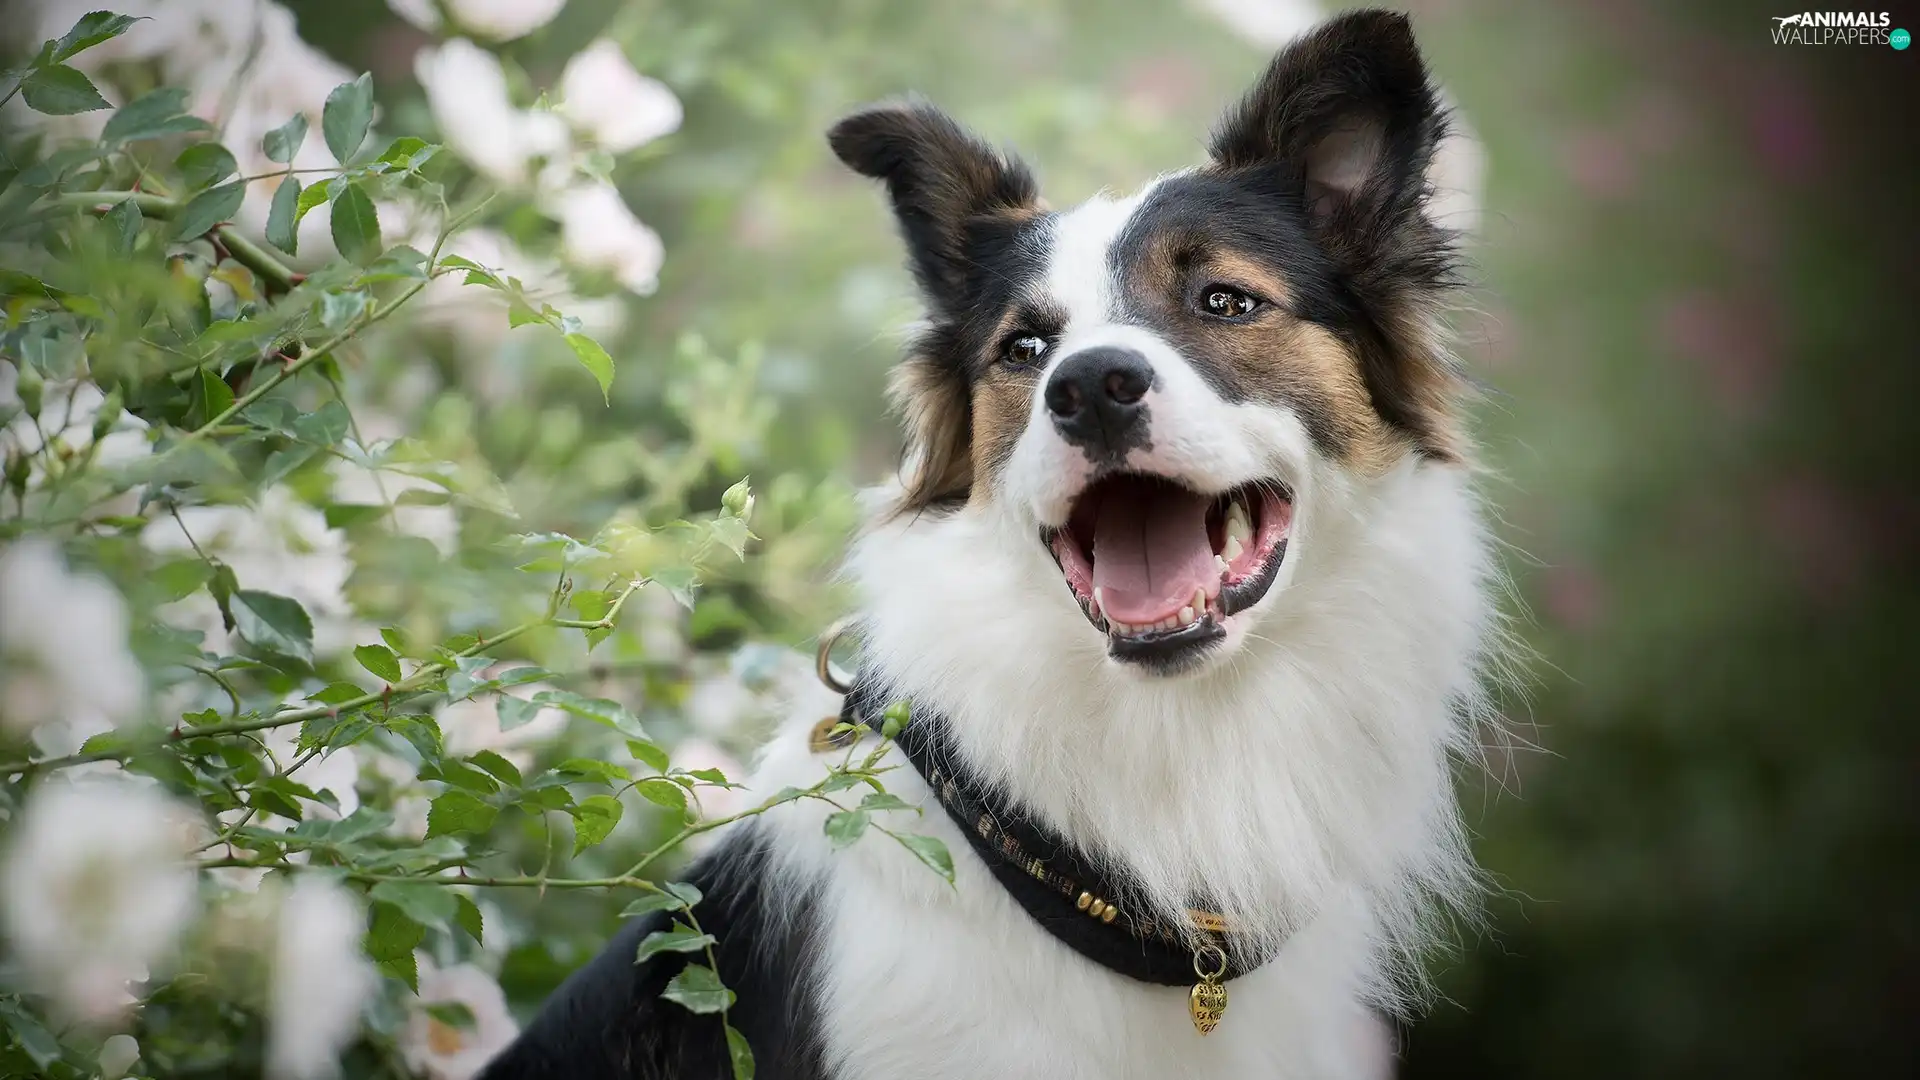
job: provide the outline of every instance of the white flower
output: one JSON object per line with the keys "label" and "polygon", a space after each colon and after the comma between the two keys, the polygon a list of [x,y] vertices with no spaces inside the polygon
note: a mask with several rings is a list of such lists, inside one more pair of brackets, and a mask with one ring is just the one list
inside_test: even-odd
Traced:
{"label": "white flower", "polygon": [[[483,970],[467,963],[440,970],[425,953],[418,953],[419,995],[410,1012],[401,1043],[408,1067],[432,1080],[469,1080],[514,1039],[518,1031],[499,984]],[[431,1014],[431,1006],[457,1005],[466,1009],[472,1024],[453,1025]]]}
{"label": "white flower", "polygon": [[421,50],[414,59],[415,72],[447,147],[481,173],[501,184],[517,186],[527,183],[531,159],[562,156],[568,145],[564,122],[554,114],[518,109],[511,102],[504,72],[496,55],[463,38]]}
{"label": "white flower", "polygon": [[375,972],[359,950],[366,919],[362,902],[335,882],[319,876],[302,875],[290,889],[281,905],[273,970],[268,1072],[278,1080],[304,1080],[336,1076],[338,1053],[358,1031],[362,1006],[377,987]]}
{"label": "white flower", "polygon": [[[443,6],[458,28],[495,41],[507,41],[523,36],[547,24],[565,7],[567,0],[442,0]],[[435,31],[442,29],[442,18],[433,0],[388,0],[388,7],[406,21],[424,30]]]}
{"label": "white flower", "polygon": [[30,536],[0,551],[0,724],[16,732],[27,732],[55,720],[95,730],[138,716],[145,698],[145,675],[128,649],[128,617],[122,598],[108,583],[94,576],[70,574],[58,548],[49,540]]}
{"label": "white flower", "polygon": [[593,183],[566,190],[552,200],[550,210],[560,221],[563,247],[569,260],[577,266],[609,272],[626,289],[638,295],[649,295],[656,290],[664,253],[661,237],[633,215],[616,189],[609,184]]}
{"label": "white flower", "polygon": [[150,968],[165,962],[196,903],[196,880],[187,858],[199,823],[188,810],[153,787],[115,774],[76,781],[50,780],[34,791],[24,808],[8,849],[0,887],[9,942],[30,983],[78,1020],[100,1022],[119,1016],[134,1000],[128,984],[146,980]]}
{"label": "white flower", "polygon": [[140,1051],[138,1043],[131,1035],[122,1033],[111,1036],[104,1041],[98,1055],[98,1061],[101,1072],[101,1080],[119,1080],[128,1073],[139,1059]]}
{"label": "white flower", "polygon": [[683,118],[682,104],[666,85],[636,71],[618,44],[603,37],[575,55],[565,66],[560,81],[561,111],[599,145],[615,154],[629,151],[678,130]]}

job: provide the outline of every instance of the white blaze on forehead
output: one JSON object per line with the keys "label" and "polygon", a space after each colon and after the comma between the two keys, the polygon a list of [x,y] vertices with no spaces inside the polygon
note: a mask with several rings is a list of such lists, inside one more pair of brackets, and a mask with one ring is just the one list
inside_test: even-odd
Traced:
{"label": "white blaze on forehead", "polygon": [[1067,332],[1083,331],[1111,320],[1114,306],[1114,280],[1108,255],[1150,188],[1124,199],[1114,200],[1099,195],[1057,218],[1053,226],[1046,274],[1043,280],[1044,299],[1063,308],[1068,318]]}

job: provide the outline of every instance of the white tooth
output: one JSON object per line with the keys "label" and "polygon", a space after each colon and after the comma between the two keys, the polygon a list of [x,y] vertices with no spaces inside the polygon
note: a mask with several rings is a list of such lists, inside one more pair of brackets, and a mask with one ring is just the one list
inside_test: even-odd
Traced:
{"label": "white tooth", "polygon": [[1197,587],[1193,599],[1192,608],[1197,611],[1205,611],[1207,604],[1207,597],[1204,588]]}
{"label": "white tooth", "polygon": [[1194,608],[1190,606],[1183,607],[1179,613],[1179,624],[1183,626],[1191,623],[1195,621]]}
{"label": "white tooth", "polygon": [[1160,624],[1160,628],[1166,630],[1172,630],[1177,628],[1180,624],[1175,617],[1170,616]]}
{"label": "white tooth", "polygon": [[1227,559],[1222,556],[1217,554],[1215,557],[1215,566],[1217,571],[1223,575],[1230,571],[1230,567]]}
{"label": "white tooth", "polygon": [[[1237,538],[1243,547],[1251,540],[1252,530],[1249,512],[1243,502],[1237,499],[1231,504],[1226,520],[1225,533],[1229,546]],[[1229,555],[1230,561],[1233,556]]]}
{"label": "white tooth", "polygon": [[1103,611],[1102,592],[1101,588],[1095,587],[1093,591],[1093,611],[1095,615],[1099,615]]}
{"label": "white tooth", "polygon": [[1230,533],[1226,541],[1222,555],[1216,558],[1223,558],[1228,564],[1237,559],[1243,554],[1244,550],[1241,538]]}

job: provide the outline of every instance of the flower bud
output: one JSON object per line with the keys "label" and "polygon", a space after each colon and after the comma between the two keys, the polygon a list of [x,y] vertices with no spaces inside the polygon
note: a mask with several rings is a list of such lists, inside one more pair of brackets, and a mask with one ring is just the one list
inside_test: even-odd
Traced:
{"label": "flower bud", "polygon": [[722,507],[729,513],[736,517],[745,518],[750,515],[754,501],[748,479],[744,478],[726,490],[721,499]]}
{"label": "flower bud", "polygon": [[896,700],[887,706],[882,715],[883,719],[881,733],[886,738],[894,740],[911,721],[910,704],[907,700]]}
{"label": "flower bud", "polygon": [[35,419],[39,417],[42,407],[44,384],[42,377],[32,364],[22,359],[18,366],[18,375],[15,390],[28,416]]}

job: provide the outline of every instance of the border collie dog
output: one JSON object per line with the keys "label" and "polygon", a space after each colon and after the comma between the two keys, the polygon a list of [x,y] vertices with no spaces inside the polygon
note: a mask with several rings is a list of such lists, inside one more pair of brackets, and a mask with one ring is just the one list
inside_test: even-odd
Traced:
{"label": "border collie dog", "polygon": [[[1446,116],[1404,16],[1368,11],[1335,18],[1286,48],[1212,133],[1207,162],[1127,196],[1050,209],[1027,168],[922,102],[880,105],[841,120],[828,139],[844,164],[884,184],[928,312],[894,379],[909,447],[899,481],[880,492],[848,567],[860,595],[861,673],[841,715],[874,726],[890,701],[911,702],[910,721],[889,750],[889,789],[922,811],[876,811],[877,823],[942,839],[955,860],[952,885],[884,837],[837,849],[822,827],[830,808],[807,799],[739,823],[689,873],[724,982],[739,994],[728,1019],[755,1050],[760,1080],[978,1080],[982,1078],[1329,1078],[1379,1075],[1383,1030],[1373,1018],[1418,997],[1418,952],[1478,888],[1450,784],[1455,755],[1470,754],[1499,633],[1496,565],[1472,485],[1472,450],[1462,429],[1468,385],[1448,352],[1440,306],[1457,279],[1454,238],[1428,215],[1429,172]],[[657,997],[689,958],[672,952],[635,964],[637,941],[669,922],[640,918],[567,983],[485,1075],[491,1080],[730,1077],[723,1024]],[[813,783],[843,757],[816,710],[797,717],[768,746],[750,787],[761,794]]]}

